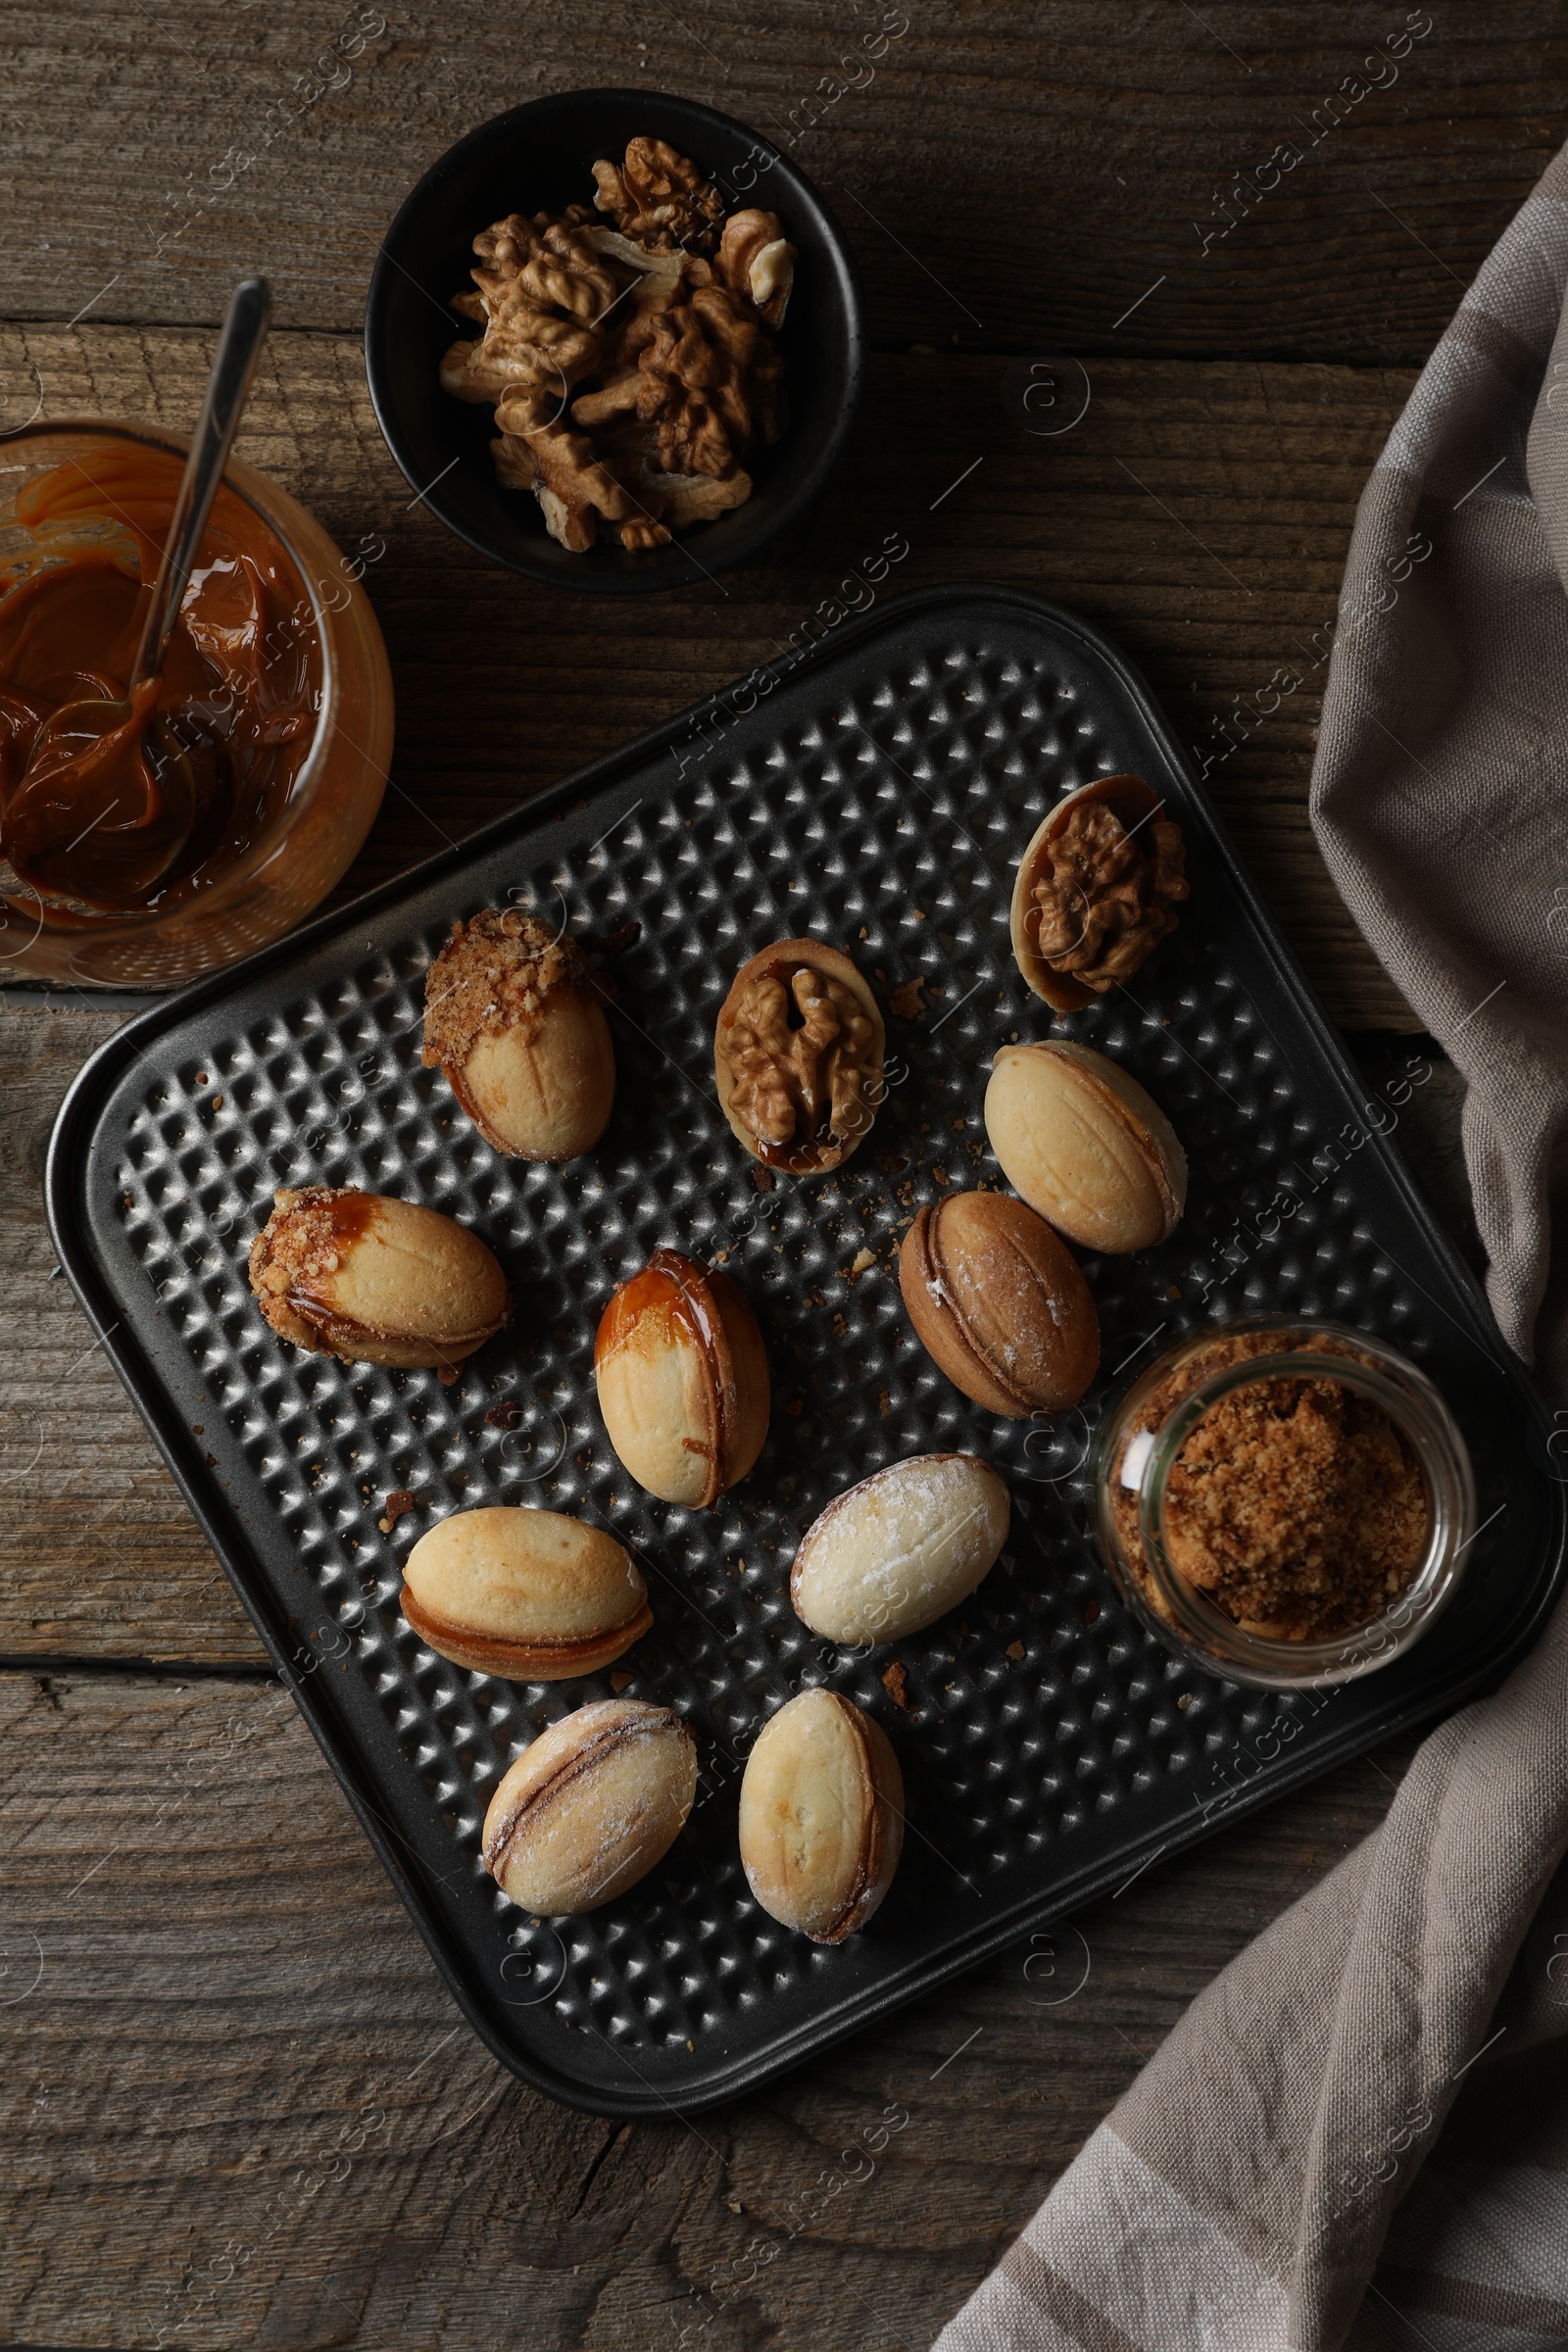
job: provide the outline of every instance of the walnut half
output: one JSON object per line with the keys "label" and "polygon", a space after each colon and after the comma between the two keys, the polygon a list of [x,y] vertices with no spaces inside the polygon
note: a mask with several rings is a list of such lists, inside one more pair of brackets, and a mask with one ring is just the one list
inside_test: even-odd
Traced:
{"label": "walnut half", "polygon": [[795,250],[786,240],[777,214],[749,208],[733,215],[724,222],[716,264],[719,276],[736,293],[747,297],[768,326],[781,327],[793,286]]}
{"label": "walnut half", "polygon": [[813,939],[777,942],[753,957],[738,973],[717,1018],[714,1049],[718,1101],[733,1131],[759,1161],[791,1174],[811,1175],[835,1168],[851,1155],[870,1130],[883,1094],[884,1026],[874,997],[860,973],[842,952]]}
{"label": "walnut half", "polygon": [[1102,777],[1063,798],[1039,826],[1020,858],[1011,904],[1011,938],[1018,968],[1032,990],[1056,1010],[1080,1009],[1137,971],[1160,940],[1177,927],[1177,906],[1189,896],[1183,836],[1155,792],[1136,775]]}
{"label": "walnut half", "polygon": [[593,164],[597,210],[612,217],[620,232],[651,251],[710,251],[723,214],[723,198],[694,163],[662,139],[639,135],[630,139],[619,167],[605,158]]}

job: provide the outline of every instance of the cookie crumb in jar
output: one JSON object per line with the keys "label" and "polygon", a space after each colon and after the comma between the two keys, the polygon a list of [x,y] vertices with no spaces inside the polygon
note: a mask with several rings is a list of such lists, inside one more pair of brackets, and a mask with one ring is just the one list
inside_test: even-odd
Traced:
{"label": "cookie crumb in jar", "polygon": [[1275,1640],[1322,1640],[1366,1623],[1392,1605],[1415,1575],[1426,1549],[1430,1521],[1423,1478],[1409,1442],[1383,1406],[1334,1380],[1289,1376],[1246,1386],[1219,1399],[1195,1427],[1172,1467],[1165,1494],[1165,1546],[1173,1568],[1246,1630]]}
{"label": "cookie crumb in jar", "polygon": [[[1249,1382],[1220,1396],[1191,1429],[1168,1472],[1162,1500],[1165,1559],[1182,1580],[1250,1635],[1289,1642],[1330,1640],[1370,1622],[1392,1606],[1420,1570],[1431,1533],[1431,1507],[1423,1472],[1410,1439],[1382,1404],[1333,1376],[1327,1362],[1322,1374],[1290,1373]],[[1189,1361],[1147,1402],[1145,1428],[1158,1429],[1200,1383],[1227,1365],[1279,1347],[1276,1336],[1232,1334]],[[1134,1488],[1123,1485],[1116,1505],[1135,1559],[1142,1563]],[[1350,1348],[1316,1338],[1306,1340],[1306,1350],[1349,1356]]]}

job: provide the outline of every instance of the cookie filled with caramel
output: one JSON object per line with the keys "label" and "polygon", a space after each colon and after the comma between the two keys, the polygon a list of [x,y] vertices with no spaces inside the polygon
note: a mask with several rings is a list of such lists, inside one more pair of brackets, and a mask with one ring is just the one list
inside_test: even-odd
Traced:
{"label": "cookie filled with caramel", "polygon": [[618,1459],[647,1493],[692,1509],[706,1508],[749,1473],[765,1444],[770,1410],[770,1387],[766,1354],[756,1317],[740,1288],[718,1269],[705,1269],[671,1249],[660,1249],[642,1270],[617,1287],[601,1317],[594,1348],[595,1381],[606,1429]]}
{"label": "cookie filled with caramel", "polygon": [[248,1262],[249,1285],[265,1319],[280,1338],[305,1350],[394,1368],[435,1368],[446,1381],[456,1376],[456,1366],[504,1327],[511,1311],[506,1274],[486,1245],[470,1229],[423,1205],[349,1188],[316,1186],[275,1192],[271,1215],[251,1246]]}
{"label": "cookie filled with caramel", "polygon": [[1025,1203],[990,1191],[953,1194],[920,1209],[905,1238],[900,1254],[900,1287],[913,1329],[935,1363],[962,1393],[994,1413],[1018,1420],[1058,1411],[1078,1402],[1089,1387],[1099,1364],[1100,1329],[1092,1293],[1075,1259],[1046,1220]]}

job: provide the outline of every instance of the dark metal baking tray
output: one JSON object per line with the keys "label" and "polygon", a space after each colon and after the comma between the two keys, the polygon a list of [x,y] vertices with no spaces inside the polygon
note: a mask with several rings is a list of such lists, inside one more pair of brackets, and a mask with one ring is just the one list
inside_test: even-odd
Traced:
{"label": "dark metal baking tray", "polygon": [[[59,1258],[469,2021],[502,2061],[560,2099],[608,2115],[694,2109],[747,2089],[1228,1820],[1494,1682],[1530,1642],[1563,1575],[1564,1510],[1536,1396],[1391,1145],[1400,1085],[1370,1101],[1236,859],[1163,718],[1118,651],[1073,615],[1016,595],[966,587],[906,597],[808,644],[402,880],[131,1022],[87,1064],[59,1114],[46,1184]],[[1194,1322],[1264,1308],[1329,1315],[1385,1334],[1436,1378],[1474,1449],[1484,1522],[1460,1597],[1428,1637],[1395,1666],[1335,1691],[1280,1697],[1211,1681],[1148,1639],[1117,1600],[1089,1538],[1084,1455],[1103,1396]],[[995,1046],[1051,1026],[1012,967],[1006,918],[1015,857],[1054,797],[1100,772],[1132,768],[1166,792],[1188,838],[1193,894],[1180,928],[1126,988],[1061,1025],[1134,1069],[1171,1115],[1191,1158],[1190,1207],[1169,1244],[1134,1258],[1085,1260],[1103,1325],[1103,1374],[1083,1410],[1041,1428],[995,1421],[947,1384],[911,1336],[892,1267],[902,1225],[944,1188],[999,1180],[979,1116]],[[583,1920],[536,1924],[505,1903],[477,1860],[482,1811],[505,1762],[543,1725],[610,1685],[514,1686],[459,1671],[422,1649],[398,1613],[399,1560],[442,1512],[500,1498],[583,1512],[634,1545],[649,1577],[657,1625],[628,1660],[632,1693],[674,1705],[698,1732],[704,1776],[683,1838],[641,1886]],[[614,966],[618,1100],[601,1146],[562,1170],[498,1160],[420,1063],[421,973],[455,917],[512,898],[594,936],[642,926]],[[281,1346],[253,1309],[244,1257],[275,1186],[317,1181],[383,1189],[456,1213],[490,1240],[515,1285],[515,1320],[447,1390],[434,1375],[345,1366]],[[609,1449],[593,1397],[592,1335],[610,1290],[662,1243],[727,1265],[755,1302],[770,1348],[775,1402],[769,1445],[752,1477],[709,1514],[683,1514],[637,1492]],[[887,1001],[921,977],[924,1015],[889,1019],[891,1091],[869,1141],[836,1177],[760,1192],[712,1097],[711,1023],[736,966],[768,939],[805,932],[845,944]],[[830,1951],[780,1929],[751,1901],[735,1845],[736,1791],[748,1740],[794,1689],[825,1681],[882,1720],[904,1764],[910,1829],[894,1891],[866,1931]],[[942,1446],[989,1454],[1011,1480],[1015,1523],[1004,1557],[972,1599],[924,1635],[862,1658],[818,1642],[791,1613],[786,1573],[799,1536],[830,1495],[887,1461]],[[385,1495],[402,1487],[420,1506],[381,1535]],[[503,1397],[518,1408],[514,1431],[485,1418]]]}

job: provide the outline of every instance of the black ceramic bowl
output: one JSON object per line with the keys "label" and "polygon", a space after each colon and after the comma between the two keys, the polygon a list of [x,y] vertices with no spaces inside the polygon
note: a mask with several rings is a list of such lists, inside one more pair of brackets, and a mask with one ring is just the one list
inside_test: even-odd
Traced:
{"label": "black ceramic bowl", "polygon": [[[641,90],[602,89],[561,94],[518,107],[481,125],[442,157],[406,199],[384,240],[371,276],[366,319],[367,373],[378,423],[398,464],[425,506],[476,550],[504,566],[548,583],[614,593],[679,585],[749,560],[810,505],[844,451],[858,402],[864,366],[864,330],[858,283],[840,230],[810,182],[773,146],[729,118],[688,100]],[[549,536],[534,497],[500,485],[488,447],[495,433],[490,408],[462,402],[440,390],[437,366],[450,343],[476,330],[448,307],[453,296],[470,288],[473,235],[507,214],[593,202],[592,163],[603,156],[617,160],[638,133],[665,138],[718,184],[730,211],[751,204],[776,213],[797,254],[795,284],[781,335],[791,422],[778,444],[747,461],[757,486],[747,504],[654,550],[627,552],[603,529],[592,550],[570,554]]]}

